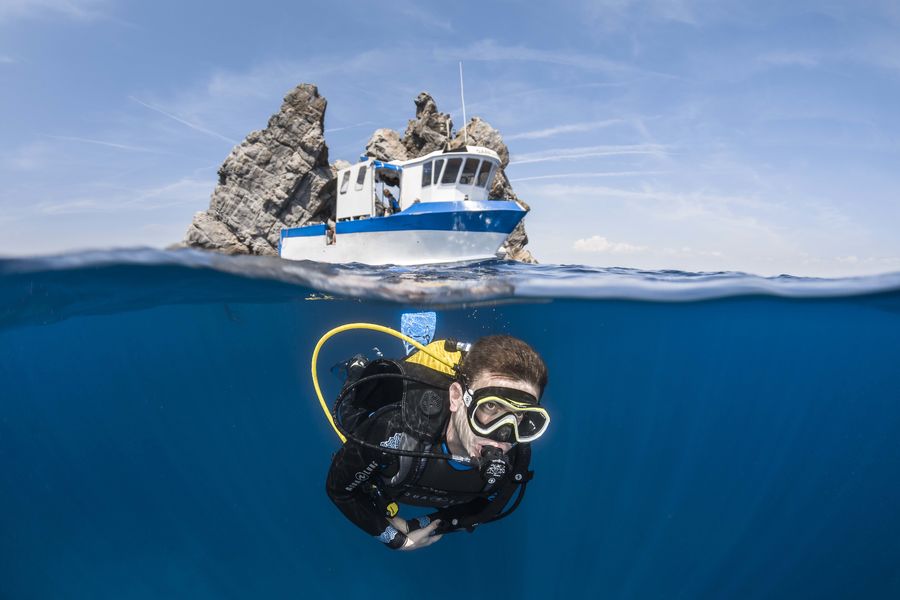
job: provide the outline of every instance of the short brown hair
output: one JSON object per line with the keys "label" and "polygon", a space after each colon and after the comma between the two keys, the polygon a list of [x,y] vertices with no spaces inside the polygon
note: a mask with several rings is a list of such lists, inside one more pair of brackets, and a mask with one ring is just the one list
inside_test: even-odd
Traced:
{"label": "short brown hair", "polygon": [[548,381],[547,367],[538,353],[524,341],[508,335],[494,335],[481,338],[474,344],[461,363],[459,373],[463,382],[469,384],[481,375],[489,373],[527,382],[536,386],[541,396]]}

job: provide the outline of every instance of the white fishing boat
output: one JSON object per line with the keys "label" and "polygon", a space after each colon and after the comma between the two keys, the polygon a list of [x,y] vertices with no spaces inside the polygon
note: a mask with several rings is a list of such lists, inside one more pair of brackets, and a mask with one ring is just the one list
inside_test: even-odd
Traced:
{"label": "white fishing boat", "polygon": [[282,230],[279,250],[281,258],[336,263],[418,265],[494,258],[506,239],[527,212],[515,201],[488,200],[488,192],[500,164],[499,156],[489,148],[463,145],[460,149],[437,151],[412,160],[386,162],[363,156],[356,165],[339,171],[335,220],[326,224],[314,224]]}

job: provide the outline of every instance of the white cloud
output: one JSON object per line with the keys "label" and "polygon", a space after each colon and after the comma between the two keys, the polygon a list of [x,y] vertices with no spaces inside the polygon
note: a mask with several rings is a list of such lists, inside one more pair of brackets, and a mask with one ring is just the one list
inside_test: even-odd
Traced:
{"label": "white cloud", "polygon": [[838,256],[833,259],[836,262],[843,265],[864,266],[871,266],[880,267],[881,271],[885,272],[889,270],[893,270],[900,269],[900,257],[882,256],[869,256],[848,255],[844,256]]}
{"label": "white cloud", "polygon": [[36,171],[46,169],[55,154],[55,149],[50,143],[42,141],[35,141],[27,144],[11,152],[8,156],[4,156],[0,165],[5,168],[16,171]]}
{"label": "white cloud", "polygon": [[512,155],[510,159],[510,164],[524,164],[553,161],[573,160],[587,158],[609,156],[636,155],[650,155],[664,158],[667,154],[666,146],[657,144],[633,144],[631,145],[608,145],[584,147],[552,149],[538,152]]}
{"label": "white cloud", "polygon": [[536,49],[521,45],[513,46],[506,46],[489,39],[477,42],[466,48],[446,48],[434,51],[438,58],[451,58],[467,61],[483,61],[492,62],[497,61],[536,62],[577,68],[585,70],[618,73],[636,71],[637,69],[629,65],[593,54]]}
{"label": "white cloud", "polygon": [[716,250],[702,250],[687,246],[683,246],[677,248],[669,247],[663,248],[663,254],[669,256],[675,256],[685,258],[710,257],[717,258],[721,258],[725,256],[723,252]]}
{"label": "white cloud", "polygon": [[318,71],[310,65],[295,61],[276,60],[259,64],[250,69],[241,71],[219,70],[213,73],[206,81],[200,82],[179,95],[189,98],[196,96],[206,99],[237,98],[249,97],[263,99],[270,102],[276,101],[290,88],[286,83],[291,80],[293,85],[302,80],[300,76],[307,67],[314,73]]}
{"label": "white cloud", "polygon": [[[84,137],[40,134],[38,139],[24,144],[0,155],[0,170],[36,173],[54,173],[56,177],[64,178],[76,175],[76,180],[86,179],[122,169],[116,165],[124,165],[123,150],[132,153],[172,156],[182,158],[193,158],[177,153],[133,144],[116,142]],[[75,144],[111,149],[98,154],[90,148],[83,147],[77,148]],[[41,177],[41,184],[50,183],[54,178]],[[112,135],[119,137],[130,136],[130,132],[120,132]],[[63,185],[64,189],[68,190],[70,185]]]}
{"label": "white cloud", "polygon": [[900,256],[860,256],[856,255],[834,256],[817,256],[805,255],[802,264],[820,268],[827,268],[830,272],[826,272],[826,276],[862,275],[873,274],[880,274],[892,272],[900,272]]}
{"label": "white cloud", "polygon": [[209,135],[233,144],[238,144],[238,141],[206,128],[198,124],[185,120],[162,109],[149,104],[130,95],[129,99],[153,111],[158,113],[199,132]]}
{"label": "white cloud", "polygon": [[896,33],[892,32],[890,36],[874,36],[857,46],[846,49],[843,53],[849,60],[896,72],[900,70],[900,56],[898,56],[900,45],[896,37]]}
{"label": "white cloud", "polygon": [[17,62],[15,59],[7,55],[0,55],[0,64],[13,64]]}
{"label": "white cloud", "polygon": [[1,0],[0,5],[0,23],[11,21],[18,18],[30,18],[50,16],[61,16],[65,18],[82,21],[90,21],[107,17],[107,10],[110,0]]}
{"label": "white cloud", "polygon": [[120,143],[73,136],[46,135],[45,137],[61,141],[68,141],[95,145],[117,149],[137,152],[156,153],[163,153],[163,152],[149,148],[127,144]]}
{"label": "white cloud", "polygon": [[623,178],[630,177],[644,177],[652,175],[657,175],[669,173],[669,171],[656,171],[648,170],[646,171],[629,171],[607,172],[588,172],[570,173],[552,174],[510,179],[511,183],[516,183],[540,180],[555,179],[569,179],[573,180],[581,178],[591,178],[600,177],[604,178],[611,177],[619,177]]}
{"label": "white cloud", "polygon": [[449,33],[453,33],[453,28],[448,15],[454,14],[452,11],[440,10],[433,14],[425,10],[418,2],[410,1],[401,1],[395,0],[391,5],[391,10],[410,18],[427,27],[442,30]]}
{"label": "white cloud", "polygon": [[[571,85],[557,85],[546,87],[532,87],[530,81],[508,80],[504,83],[512,90],[504,93],[492,92],[490,96],[486,96],[467,101],[468,112],[473,115],[479,114],[479,111],[496,114],[522,100],[534,100],[534,96],[547,96],[548,100],[536,100],[540,102],[553,103],[549,98],[557,98],[561,95],[568,97],[576,95],[581,91],[595,89],[608,89],[627,88],[630,80],[582,83]],[[461,116],[461,109],[449,111],[454,120]]]}
{"label": "white cloud", "polygon": [[765,65],[778,66],[788,66],[807,67],[809,68],[818,66],[821,61],[821,57],[808,52],[771,52],[758,57],[757,61]]}
{"label": "white cloud", "polygon": [[373,121],[363,121],[355,124],[325,129],[324,133],[329,133],[341,131],[360,127],[367,126],[377,126],[377,123]]}
{"label": "white cloud", "polygon": [[[261,63],[247,70],[219,70],[203,81],[182,93],[183,104],[198,104],[211,99],[252,97],[261,99],[270,104],[301,82],[315,82],[320,86],[332,75],[339,75],[343,82],[348,82],[349,76],[361,73],[369,74],[411,49],[407,48],[395,48],[395,52],[388,52],[380,49],[364,51],[350,56],[329,55],[301,60],[274,60]],[[360,91],[375,95],[376,93],[361,86]]]}
{"label": "white cloud", "polygon": [[589,238],[579,239],[573,243],[573,248],[577,251],[599,253],[622,254],[631,254],[644,251],[647,247],[620,242],[613,242],[602,236],[595,235]]}
{"label": "white cloud", "polygon": [[623,29],[635,21],[652,20],[671,21],[691,25],[699,25],[698,11],[693,5],[698,3],[691,0],[584,0],[582,4],[583,12],[591,22],[607,30],[616,30]]}
{"label": "white cloud", "polygon": [[[154,95],[150,92],[140,94],[142,105],[186,126],[199,129],[215,137],[236,143],[228,134],[242,135],[265,124],[267,118],[276,111],[283,96],[301,82],[313,82],[322,90],[337,81],[341,88],[355,87],[353,83],[360,74],[370,75],[386,62],[395,58],[395,53],[378,50],[369,50],[353,55],[324,55],[301,60],[274,60],[259,63],[247,70],[219,69],[187,86],[164,96]],[[385,97],[367,86],[356,86],[355,94],[357,98],[372,98],[367,104],[369,112],[348,117],[338,126],[328,131],[333,132],[363,125],[361,117],[370,119],[378,115],[374,105]],[[329,109],[326,118],[327,122],[333,114],[339,112]],[[404,50],[397,50],[396,54],[403,54]]]}
{"label": "white cloud", "polygon": [[[655,257],[654,268],[674,264],[689,268],[709,268],[711,260],[718,264],[727,256],[730,268],[747,269],[748,259],[759,265],[762,257],[787,256],[797,253],[798,237],[807,235],[807,228],[796,231],[785,227],[784,222],[797,216],[774,202],[749,196],[717,194],[701,191],[675,191],[637,184],[632,189],[591,185],[547,184],[530,186],[518,191],[519,196],[527,199],[536,212],[551,207],[564,213],[582,215],[578,221],[588,227],[602,217],[609,232],[625,236],[641,235],[645,239],[655,239],[654,246],[634,255],[642,258]],[[582,250],[569,242],[565,242],[567,247]],[[599,248],[608,247],[598,240]],[[643,266],[652,266],[644,260]],[[750,270],[761,271],[760,266]],[[642,224],[635,230],[635,223]]]}
{"label": "white cloud", "polygon": [[40,213],[46,215],[63,215],[93,213],[114,213],[136,211],[148,211],[189,204],[200,206],[204,200],[208,198],[214,186],[214,182],[210,180],[185,177],[170,183],[141,189],[116,190],[111,193],[100,190],[74,198],[51,202],[45,202],[38,204],[37,208]]}
{"label": "white cloud", "polygon": [[537,130],[529,131],[511,135],[504,138],[507,141],[522,139],[541,139],[567,133],[578,133],[590,131],[623,123],[623,119],[610,119],[604,120],[564,125]]}
{"label": "white cloud", "polygon": [[681,220],[723,213],[730,209],[740,209],[756,211],[768,210],[777,211],[782,207],[774,202],[748,196],[717,194],[699,191],[690,191],[680,192],[660,190],[650,186],[644,186],[639,189],[630,189],[591,185],[552,184],[537,186],[530,191],[533,196],[557,199],[576,198],[586,198],[594,200],[620,200],[633,202],[638,205],[659,207],[658,217],[668,220]]}
{"label": "white cloud", "polygon": [[[529,225],[529,235],[535,256],[544,261],[628,266],[653,269],[674,268],[691,271],[736,270],[766,274],[793,273],[799,275],[832,276],[891,272],[900,269],[895,247],[876,240],[873,233],[841,214],[832,206],[804,201],[792,194],[782,203],[778,192],[761,195],[718,194],[708,190],[680,190],[677,184],[656,187],[648,185],[609,187],[585,184],[579,185],[526,185],[517,193],[529,201],[540,226]],[[593,236],[573,244],[572,238],[586,237],[584,229],[569,238],[555,233],[572,227],[576,221],[587,228],[602,218],[607,237]],[[614,253],[617,244],[637,239],[653,241],[640,251]],[[574,222],[559,215],[579,215]],[[822,210],[822,220],[815,217]]]}

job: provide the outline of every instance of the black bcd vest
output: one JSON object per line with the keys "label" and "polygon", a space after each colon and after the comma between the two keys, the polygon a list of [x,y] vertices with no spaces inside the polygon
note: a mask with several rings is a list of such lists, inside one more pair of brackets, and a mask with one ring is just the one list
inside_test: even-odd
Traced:
{"label": "black bcd vest", "polygon": [[[383,359],[377,359],[368,363],[358,376],[348,381],[347,385],[373,375],[384,374],[409,376],[419,381],[395,377],[379,377],[358,385],[335,408],[335,414],[346,431],[365,437],[369,423],[384,412],[399,409],[401,413],[402,433],[398,444],[399,448],[416,452],[434,452],[435,445],[442,439],[450,415],[449,404],[449,387],[455,381],[452,377],[420,364]],[[517,489],[524,493],[524,486],[534,475],[528,469],[531,453],[529,444],[517,444],[514,449],[513,468],[504,480],[484,488],[483,495],[493,500],[482,513],[463,518],[456,527],[472,530],[476,525],[497,519],[502,510]],[[427,493],[432,490],[417,485],[429,459],[398,456],[398,471],[384,483],[391,488],[413,493],[418,492]]]}

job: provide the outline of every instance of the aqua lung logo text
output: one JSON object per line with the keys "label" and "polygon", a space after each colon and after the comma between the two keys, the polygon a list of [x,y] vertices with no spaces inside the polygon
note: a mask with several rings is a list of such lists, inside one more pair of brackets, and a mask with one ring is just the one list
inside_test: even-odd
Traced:
{"label": "aqua lung logo text", "polygon": [[378,464],[376,461],[373,461],[362,471],[356,473],[354,477],[356,479],[344,489],[348,492],[352,492],[359,484],[368,480],[374,470],[377,468]]}
{"label": "aqua lung logo text", "polygon": [[419,494],[408,492],[404,494],[404,497],[417,501],[430,503],[435,506],[450,506],[463,503],[463,500],[456,500],[443,496]]}

